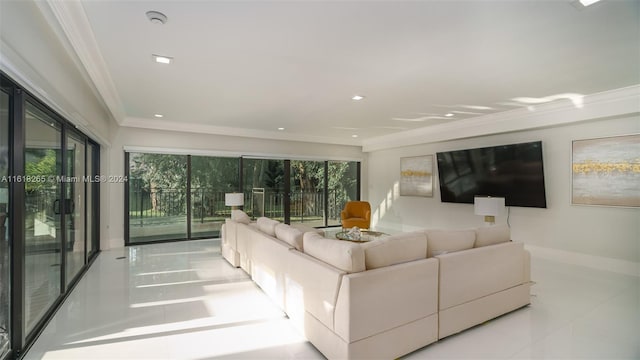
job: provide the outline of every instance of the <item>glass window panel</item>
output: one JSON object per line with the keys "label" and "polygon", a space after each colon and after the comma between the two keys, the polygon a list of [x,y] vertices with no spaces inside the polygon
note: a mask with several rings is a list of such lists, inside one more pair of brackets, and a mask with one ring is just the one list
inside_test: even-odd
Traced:
{"label": "glass window panel", "polygon": [[206,157],[202,156],[191,156],[191,238],[219,236],[220,229],[225,217],[229,217],[230,209],[225,206],[225,193],[237,191],[239,179],[239,162],[237,158]]}
{"label": "glass window panel", "polygon": [[[86,239],[87,254],[92,254],[95,250],[94,241],[93,216],[94,212],[93,205],[93,193],[96,183],[90,181],[85,184],[87,188],[86,193]],[[94,166],[93,162],[94,150],[94,145],[88,143],[87,152],[87,165],[86,174],[91,180],[94,175]]]}
{"label": "glass window panel", "polygon": [[67,167],[66,178],[64,184],[65,188],[66,238],[66,250],[67,254],[66,263],[66,281],[69,285],[71,282],[84,266],[85,260],[85,184],[84,179],[85,173],[85,146],[84,141],[74,136],[67,136],[66,167]]}
{"label": "glass window panel", "polygon": [[[10,182],[3,180],[0,184],[0,359],[11,349],[10,338],[10,315],[11,313],[10,300],[11,289],[10,284],[10,269],[9,225],[7,214],[10,208],[9,199],[9,186]],[[9,137],[8,133],[9,129],[9,108],[10,96],[3,91],[0,91],[0,176],[4,177],[9,175]]]}
{"label": "glass window panel", "polygon": [[284,160],[255,159],[243,159],[243,188],[245,196],[245,203],[244,208],[247,213],[254,218],[264,216],[284,222]]}
{"label": "glass window panel", "polygon": [[304,223],[310,226],[319,227],[325,227],[325,221],[324,215],[325,199],[324,185],[325,179],[325,161],[305,161],[293,160],[289,163],[291,168],[290,175],[291,179],[290,204],[290,219],[291,223]]}
{"label": "glass window panel", "polygon": [[347,201],[358,200],[358,163],[351,161],[330,161],[328,165],[328,204],[329,212],[328,226],[335,226],[341,224],[340,213]]}
{"label": "glass window panel", "polygon": [[59,123],[27,101],[25,111],[25,129],[26,133],[25,160],[25,175],[39,181],[25,181],[25,238],[24,293],[24,321],[27,334],[31,332],[61,293],[61,228],[60,208],[61,182],[50,177],[62,176],[61,137],[61,129]]}
{"label": "glass window panel", "polygon": [[129,158],[129,242],[133,244],[162,240],[187,239],[187,218],[186,213],[187,155],[154,154],[144,153],[130,153]]}

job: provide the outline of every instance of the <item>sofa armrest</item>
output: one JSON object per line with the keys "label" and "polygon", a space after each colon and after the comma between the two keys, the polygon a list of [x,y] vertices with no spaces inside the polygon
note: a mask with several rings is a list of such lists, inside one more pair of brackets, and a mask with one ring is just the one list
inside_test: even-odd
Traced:
{"label": "sofa armrest", "polygon": [[238,249],[237,248],[237,227],[238,223],[230,219],[225,219],[224,230],[222,238],[222,243],[230,247],[234,250]]}
{"label": "sofa armrest", "polygon": [[343,277],[335,309],[335,332],[348,343],[360,340],[437,313],[438,295],[438,259],[430,258],[384,267],[359,273],[348,274]]}
{"label": "sofa armrest", "polygon": [[292,248],[287,260],[287,270],[285,274],[286,304],[287,313],[291,319],[299,319],[304,317],[304,312],[308,313],[324,324],[327,328],[332,329],[334,325],[334,311],[340,283],[345,272]]}

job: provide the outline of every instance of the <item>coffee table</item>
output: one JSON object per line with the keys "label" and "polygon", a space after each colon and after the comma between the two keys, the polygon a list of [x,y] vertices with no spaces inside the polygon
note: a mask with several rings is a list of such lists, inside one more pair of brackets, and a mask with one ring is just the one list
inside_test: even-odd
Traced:
{"label": "coffee table", "polygon": [[352,238],[348,231],[341,231],[336,233],[335,237],[339,240],[349,241],[354,242],[367,242],[387,236],[389,236],[389,234],[382,232],[370,230],[360,230],[361,234],[360,238]]}

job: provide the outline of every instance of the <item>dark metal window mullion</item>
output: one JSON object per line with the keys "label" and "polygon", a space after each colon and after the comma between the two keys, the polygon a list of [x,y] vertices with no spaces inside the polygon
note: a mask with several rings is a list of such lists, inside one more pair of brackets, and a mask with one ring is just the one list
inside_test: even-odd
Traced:
{"label": "dark metal window mullion", "polygon": [[291,160],[284,160],[284,193],[283,199],[284,215],[284,223],[289,224],[291,223],[291,213],[290,215],[291,207],[291,178],[290,180],[291,172]]}
{"label": "dark metal window mullion", "polygon": [[[13,182],[10,187],[10,203],[11,241],[11,266],[12,270],[11,297],[12,301],[11,314],[11,346],[14,350],[14,357],[19,357],[26,341],[26,330],[24,325],[25,303],[25,248],[25,226],[24,222],[26,210],[25,205],[25,182]],[[25,174],[25,97],[24,91],[14,88],[9,111],[13,118],[9,125],[12,133],[11,141],[12,157],[12,166],[11,175],[20,175]]]}
{"label": "dark metal window mullion", "polygon": [[356,184],[357,189],[356,200],[360,201],[361,199],[361,162],[358,161],[357,164],[357,186]]}
{"label": "dark metal window mullion", "polygon": [[[60,266],[61,296],[67,292],[66,277],[67,247],[66,240],[67,227],[66,218],[67,206],[66,192],[68,184],[63,180],[60,185],[60,218],[60,241],[62,245],[61,250],[61,268]],[[61,162],[62,172],[61,170],[62,179],[65,179],[67,175],[67,129],[64,123],[61,127]]]}
{"label": "dark metal window mullion", "polygon": [[125,175],[129,181],[126,181],[124,185],[125,197],[124,210],[124,232],[125,246],[131,245],[130,242],[130,182],[131,178],[130,173],[130,153],[125,151],[124,153],[125,161],[125,170]]}
{"label": "dark metal window mullion", "polygon": [[186,167],[187,165],[186,191],[186,205],[187,239],[191,239],[191,181],[191,155],[187,155],[187,162]]}
{"label": "dark metal window mullion", "polygon": [[324,204],[324,227],[328,227],[329,211],[329,186],[328,181],[329,161],[325,161],[324,164],[324,200],[323,198]]}

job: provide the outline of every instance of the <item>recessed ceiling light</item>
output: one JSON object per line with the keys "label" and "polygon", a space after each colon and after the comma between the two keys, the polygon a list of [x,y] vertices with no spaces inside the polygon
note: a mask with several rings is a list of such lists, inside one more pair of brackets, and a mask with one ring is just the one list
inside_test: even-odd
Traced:
{"label": "recessed ceiling light", "polygon": [[165,64],[169,64],[171,63],[173,58],[165,56],[157,55],[153,55],[155,62]]}
{"label": "recessed ceiling light", "polygon": [[158,118],[162,118],[164,116],[161,114],[154,114],[154,117]]}
{"label": "recessed ceiling light", "polygon": [[357,134],[354,134],[350,137],[355,138],[359,137],[358,136]]}
{"label": "recessed ceiling light", "polygon": [[601,0],[579,0],[579,1],[582,5],[586,7],[596,3],[600,1]]}
{"label": "recessed ceiling light", "polygon": [[283,127],[279,127],[278,130],[281,131],[285,130],[285,128]]}
{"label": "recessed ceiling light", "polygon": [[358,101],[364,99],[364,96],[358,95],[354,95],[352,98],[352,100]]}
{"label": "recessed ceiling light", "polygon": [[444,115],[447,117],[452,117],[455,115],[452,113],[448,113]]}

